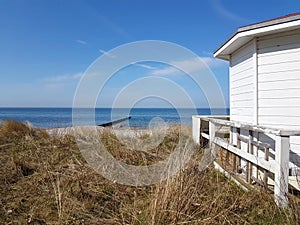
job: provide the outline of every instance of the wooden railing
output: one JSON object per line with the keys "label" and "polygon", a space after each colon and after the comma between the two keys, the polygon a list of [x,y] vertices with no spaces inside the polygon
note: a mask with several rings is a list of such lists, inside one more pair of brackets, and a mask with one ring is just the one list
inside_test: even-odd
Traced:
{"label": "wooden railing", "polygon": [[[233,159],[232,168],[234,172],[242,172],[245,176],[245,180],[250,183],[254,181],[260,182],[267,187],[269,181],[273,180],[274,190],[274,196],[276,204],[281,207],[286,207],[288,203],[288,193],[289,159],[290,142],[289,140],[290,136],[300,136],[300,131],[293,131],[281,130],[238,122],[230,121],[228,116],[193,116],[193,138],[195,142],[200,144],[200,145],[209,147],[212,157],[217,158],[217,149],[224,149],[232,155]],[[274,143],[260,141],[261,135],[271,136]],[[262,179],[258,176],[262,174]]]}

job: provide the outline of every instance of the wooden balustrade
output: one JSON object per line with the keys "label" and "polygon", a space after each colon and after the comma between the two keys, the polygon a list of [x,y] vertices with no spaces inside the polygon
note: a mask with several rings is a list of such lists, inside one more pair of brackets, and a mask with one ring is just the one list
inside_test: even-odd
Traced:
{"label": "wooden balustrade", "polygon": [[[224,149],[233,156],[232,168],[234,172],[244,172],[246,182],[251,183],[259,180],[259,171],[262,171],[262,175],[263,177],[261,182],[267,189],[268,185],[268,180],[271,173],[274,173],[274,198],[278,206],[282,207],[286,207],[288,203],[288,187],[289,153],[289,136],[300,136],[300,131],[290,131],[264,127],[230,121],[228,116],[193,116],[193,137],[196,143],[200,143],[203,147],[207,147],[207,142],[214,160],[217,156],[217,148],[221,148]],[[270,143],[266,143],[258,140],[259,134],[274,135],[275,147],[272,151],[276,153],[271,157],[270,155],[271,147]],[[229,162],[229,156],[226,152],[226,161]],[[226,133],[230,133],[230,137],[228,140]]]}

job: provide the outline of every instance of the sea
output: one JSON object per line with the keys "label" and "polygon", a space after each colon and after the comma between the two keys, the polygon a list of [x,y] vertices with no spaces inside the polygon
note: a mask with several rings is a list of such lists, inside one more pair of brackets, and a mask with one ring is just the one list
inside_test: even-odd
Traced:
{"label": "sea", "polygon": [[98,125],[126,117],[131,117],[131,118],[120,123],[120,125],[143,128],[148,127],[153,120],[160,123],[192,125],[192,115],[229,115],[229,109],[213,109],[205,108],[191,109],[183,108],[185,109],[165,108],[133,108],[129,109],[125,108],[119,108],[115,109],[109,108],[83,109],[77,109],[73,111],[77,113],[74,116],[72,108],[0,108],[0,122],[10,119],[22,122],[29,122],[34,126],[40,128],[56,128],[67,127],[75,125]]}

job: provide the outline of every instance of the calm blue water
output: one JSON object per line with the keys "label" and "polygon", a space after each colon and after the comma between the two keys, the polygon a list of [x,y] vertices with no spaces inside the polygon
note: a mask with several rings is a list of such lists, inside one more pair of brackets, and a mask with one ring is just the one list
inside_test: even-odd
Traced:
{"label": "calm blue water", "polygon": [[[79,125],[90,125],[99,124],[111,121],[113,119],[117,119],[128,116],[132,116],[129,121],[122,122],[123,125],[138,127],[147,127],[149,123],[153,118],[158,117],[167,123],[178,123],[191,124],[192,122],[191,116],[195,114],[195,109],[187,109],[161,108],[146,109],[144,108],[120,109],[98,108],[95,111],[95,122],[88,119],[91,114],[91,109],[81,109],[77,120]],[[11,119],[23,122],[28,121],[37,127],[44,128],[63,127],[72,126],[72,108],[0,108],[0,121],[7,119]],[[229,109],[223,110],[225,109],[197,109],[197,115],[210,115],[212,114],[229,115]]]}

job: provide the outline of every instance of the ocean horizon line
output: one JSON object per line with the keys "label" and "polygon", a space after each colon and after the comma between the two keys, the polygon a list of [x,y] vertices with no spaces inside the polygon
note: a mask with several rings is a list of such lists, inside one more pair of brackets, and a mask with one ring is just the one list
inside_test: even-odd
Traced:
{"label": "ocean horizon line", "polygon": [[67,127],[73,124],[75,117],[75,121],[83,125],[102,124],[117,119],[131,116],[131,119],[122,123],[123,125],[128,124],[135,127],[146,127],[155,118],[160,118],[167,123],[175,123],[192,124],[192,115],[229,115],[230,109],[228,108],[66,108],[44,107],[6,107],[4,108],[0,107],[0,122],[7,119],[11,119],[23,122],[30,121],[35,127]]}
{"label": "ocean horizon line", "polygon": [[198,107],[194,108],[184,107],[178,107],[174,108],[170,107],[130,107],[97,107],[93,108],[89,107],[51,107],[53,106],[47,107],[26,107],[20,106],[12,107],[8,106],[10,107],[0,107],[0,109],[53,109],[74,109],[72,108],[79,109],[230,109],[230,107]]}

